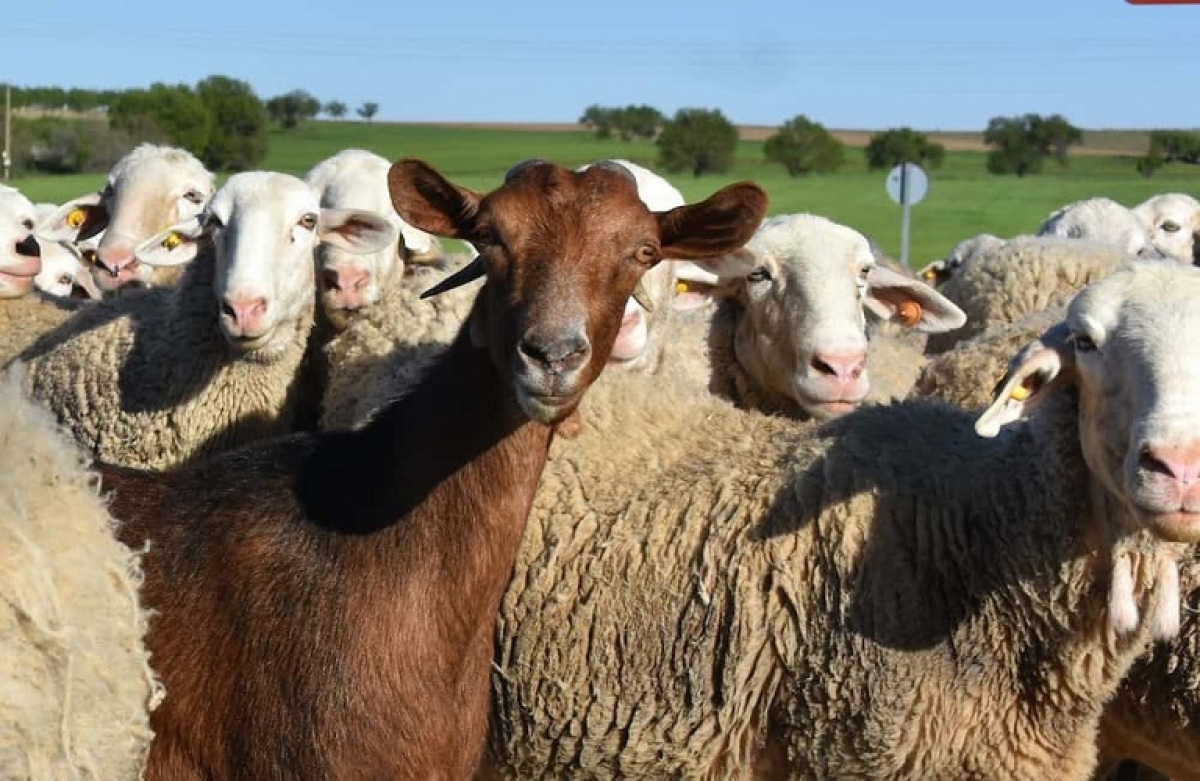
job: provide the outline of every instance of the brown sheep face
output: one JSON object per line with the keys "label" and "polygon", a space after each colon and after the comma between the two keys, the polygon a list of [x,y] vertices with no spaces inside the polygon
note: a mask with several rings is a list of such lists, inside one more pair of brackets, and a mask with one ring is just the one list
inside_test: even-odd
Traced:
{"label": "brown sheep face", "polygon": [[487,283],[479,295],[468,325],[473,344],[487,350],[496,369],[510,382],[521,410],[532,420],[552,425],[570,414],[609,358],[629,298],[644,273],[664,258],[713,258],[741,247],[752,234],[766,210],[766,195],[753,184],[731,185],[701,203],[654,214],[640,200],[634,179],[625,169],[599,164],[577,173],[548,162],[534,161],[514,167],[501,187],[485,195],[453,185],[425,163],[403,159],[389,171],[389,187],[396,210],[403,220],[431,233],[467,240],[479,250],[478,260],[430,293],[486,275]]}

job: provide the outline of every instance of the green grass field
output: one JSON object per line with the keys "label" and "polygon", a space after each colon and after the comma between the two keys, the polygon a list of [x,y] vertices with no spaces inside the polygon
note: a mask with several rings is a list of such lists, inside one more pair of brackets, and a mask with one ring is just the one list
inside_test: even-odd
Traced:
{"label": "green grass field", "polygon": [[[942,255],[959,240],[983,231],[1005,236],[1032,231],[1049,212],[1074,199],[1104,195],[1131,206],[1156,192],[1183,191],[1200,195],[1200,168],[1172,164],[1149,180],[1136,175],[1132,156],[1075,155],[1065,171],[1050,162],[1045,173],[1021,179],[988,175],[984,168],[985,152],[949,152],[941,168],[930,172],[931,184],[927,198],[913,207],[910,264],[916,266]],[[263,168],[301,174],[321,159],[348,147],[366,148],[391,159],[414,155],[428,160],[457,182],[480,190],[494,187],[511,164],[535,156],[573,166],[604,157],[622,157],[655,168],[656,150],[651,142],[601,141],[588,131],[536,130],[333,122],[314,122],[294,132],[275,132]],[[742,141],[734,170],[718,176],[667,175],[689,200],[698,199],[727,183],[743,179],[755,180],[770,193],[772,214],[806,211],[820,214],[863,231],[891,255],[899,257],[901,209],[886,196],[883,172],[866,170],[860,149],[847,149],[848,164],[837,174],[790,179],[780,166],[763,162],[761,141]],[[17,179],[11,182],[35,201],[60,202],[98,188],[104,178],[98,174]],[[1135,134],[1113,131],[1088,142],[1098,148],[1122,149],[1130,144],[1112,143]]]}

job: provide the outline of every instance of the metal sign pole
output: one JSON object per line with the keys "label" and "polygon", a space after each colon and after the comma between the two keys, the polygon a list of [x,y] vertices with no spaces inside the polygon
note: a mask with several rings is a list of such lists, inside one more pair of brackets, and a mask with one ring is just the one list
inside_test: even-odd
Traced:
{"label": "metal sign pole", "polygon": [[910,206],[908,194],[908,178],[909,166],[905,163],[900,166],[900,199],[902,207],[901,265],[907,269],[908,263],[910,232]]}

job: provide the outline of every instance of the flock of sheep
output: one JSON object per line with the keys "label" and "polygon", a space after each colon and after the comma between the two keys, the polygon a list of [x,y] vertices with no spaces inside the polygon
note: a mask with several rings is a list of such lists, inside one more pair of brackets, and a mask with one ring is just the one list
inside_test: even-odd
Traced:
{"label": "flock of sheep", "polygon": [[[1130,208],[1102,197],[1065,205],[1028,236],[973,236],[916,274],[895,266],[862,233],[813,214],[765,216],[765,195],[744,183],[690,206],[664,178],[627,161],[601,161],[573,172],[539,161],[517,166],[493,193],[472,193],[422,164],[346,149],[299,177],[261,171],[216,178],[185,150],[142,144],[115,165],[101,191],[61,205],[33,204],[15,189],[0,188],[0,689],[0,778],[702,777],[707,778],[1106,778],[1135,760],[1143,777],[1200,778],[1200,365],[1184,335],[1200,328],[1200,201],[1175,192]],[[447,254],[437,236],[465,240],[471,252]]]}

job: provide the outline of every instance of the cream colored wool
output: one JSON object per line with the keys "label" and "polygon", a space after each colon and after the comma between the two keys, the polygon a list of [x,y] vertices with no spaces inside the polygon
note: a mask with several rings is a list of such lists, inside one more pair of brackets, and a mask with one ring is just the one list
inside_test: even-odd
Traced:
{"label": "cream colored wool", "polygon": [[[1149,647],[1152,617],[1170,609],[1152,588],[1153,573],[1179,553],[1177,548],[1125,533],[1114,501],[1089,497],[1073,397],[1050,402],[1033,422],[992,441],[977,438],[970,414],[924,401],[864,409],[822,427],[740,410],[715,397],[682,403],[664,378],[629,375],[625,382],[595,385],[580,436],[554,443],[498,620],[489,775],[517,778],[970,778],[1085,779],[1095,764],[1095,732],[1103,706],[1136,656]],[[1130,635],[1116,636],[1108,620],[1109,575],[1117,548],[1135,559],[1136,594],[1148,618]]]}
{"label": "cream colored wool", "polygon": [[284,348],[240,356],[229,346],[219,327],[217,302],[213,295],[214,260],[210,246],[188,265],[179,286],[132,291],[120,297],[92,304],[63,326],[43,336],[20,356],[28,364],[26,390],[51,409],[87,452],[108,463],[162,470],[255,440],[289,431],[295,409],[296,378],[311,325],[311,313],[283,327],[292,329]]}
{"label": "cream colored wool", "polygon": [[959,342],[995,326],[1015,322],[1031,312],[1064,306],[1085,286],[1112,273],[1131,257],[1124,251],[1113,246],[1069,238],[1020,236],[994,247],[981,250],[941,288],[940,292],[960,307],[967,315],[967,325],[954,331],[930,335],[926,352],[933,354],[944,352]]}
{"label": "cream colored wool", "polygon": [[44,334],[56,328],[68,319],[80,308],[80,304],[69,301],[56,301],[31,291],[24,296],[0,300],[0,366],[5,365]]}
{"label": "cream colored wool", "polygon": [[94,473],[67,434],[58,430],[51,415],[22,395],[19,369],[0,381],[0,753],[0,778],[51,781],[74,779],[118,780],[139,778],[151,737],[148,712],[162,695],[142,647],[147,618],[139,607],[137,594],[141,578],[140,556],[118,542]]}

